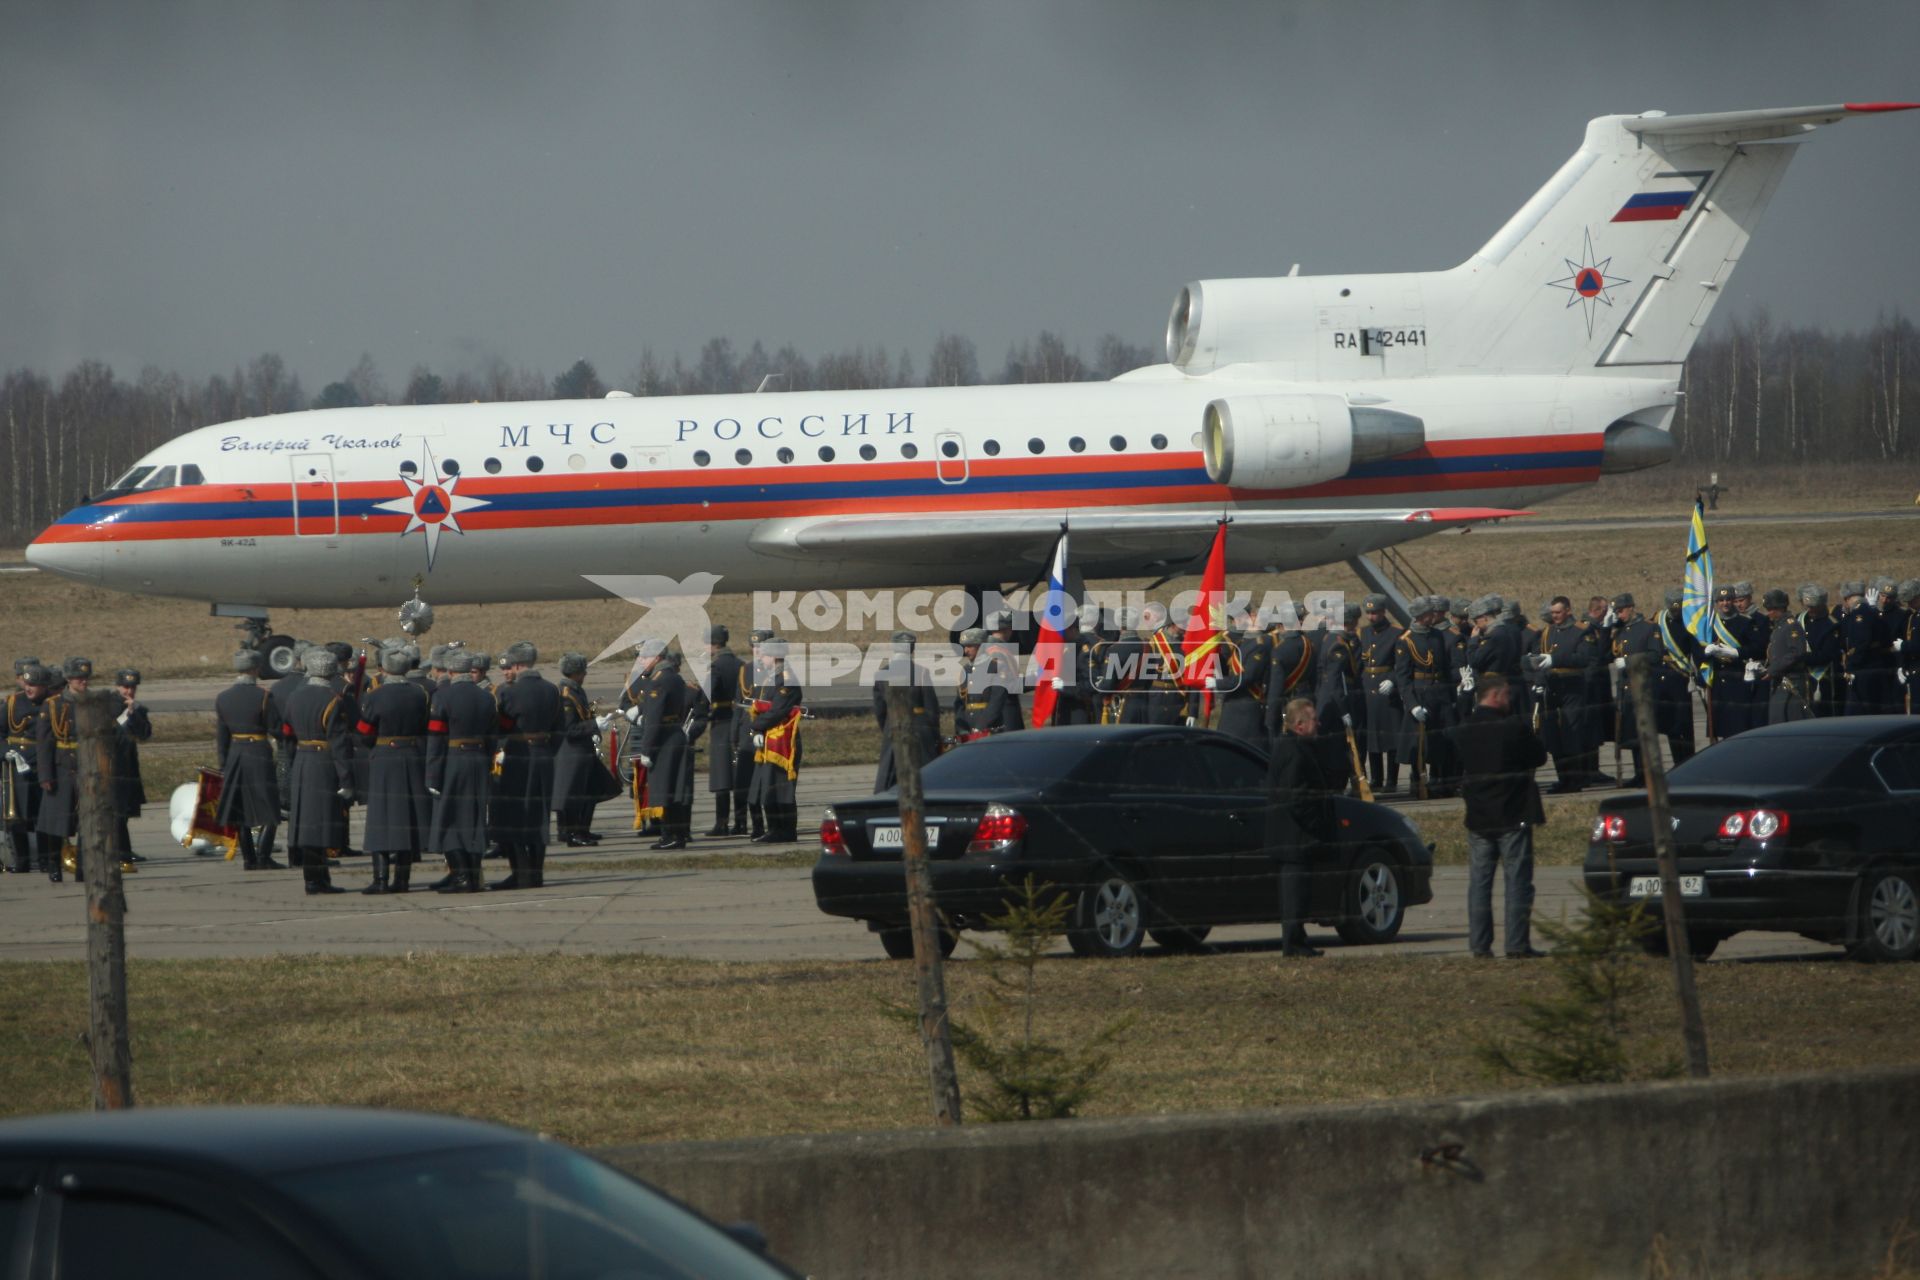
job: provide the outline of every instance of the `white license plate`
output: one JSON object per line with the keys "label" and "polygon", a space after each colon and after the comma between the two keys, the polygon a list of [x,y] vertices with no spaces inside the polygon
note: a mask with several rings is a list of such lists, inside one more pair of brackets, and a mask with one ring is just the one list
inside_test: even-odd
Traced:
{"label": "white license plate", "polygon": [[[1662,882],[1659,876],[1637,876],[1632,878],[1630,886],[1630,897],[1662,897]],[[1698,897],[1704,895],[1704,875],[1684,875],[1679,877],[1682,897]]]}
{"label": "white license plate", "polygon": [[[877,826],[870,829],[871,844],[875,848],[903,849],[903,827],[896,826]],[[929,824],[924,827],[926,848],[931,849],[937,845],[939,836],[939,827]]]}

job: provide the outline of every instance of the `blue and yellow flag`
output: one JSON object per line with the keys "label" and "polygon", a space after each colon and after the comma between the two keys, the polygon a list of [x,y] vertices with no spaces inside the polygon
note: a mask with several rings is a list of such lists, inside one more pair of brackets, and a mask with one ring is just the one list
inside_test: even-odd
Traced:
{"label": "blue and yellow flag", "polygon": [[1712,560],[1704,523],[1704,503],[1698,496],[1690,523],[1683,584],[1682,619],[1688,631],[1703,645],[1714,641],[1713,576]]}

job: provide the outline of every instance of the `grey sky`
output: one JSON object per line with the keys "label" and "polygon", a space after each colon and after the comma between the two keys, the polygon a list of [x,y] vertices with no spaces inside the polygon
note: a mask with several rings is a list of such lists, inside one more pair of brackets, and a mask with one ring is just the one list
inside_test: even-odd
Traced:
{"label": "grey sky", "polygon": [[[1051,328],[1088,352],[1103,331],[1156,345],[1177,287],[1205,276],[1444,268],[1474,250],[1575,147],[1589,116],[1655,107],[1673,112],[1919,97],[1920,4],[1902,0],[1851,3],[1519,4],[881,2],[634,4],[0,3],[0,365],[63,369],[92,356],[131,376],[146,362],[200,376],[277,349],[314,391],[369,350],[396,388],[415,362],[445,373],[495,355],[553,374],[581,355],[622,381],[644,345],[691,358],[711,335],[794,343],[808,355],[874,342],[924,355],[941,330],[967,334],[994,368],[1011,342]],[[1720,312],[1767,304],[1779,318],[1863,327],[1911,291],[1913,209],[1920,207],[1920,113],[1823,130],[1790,173]]]}

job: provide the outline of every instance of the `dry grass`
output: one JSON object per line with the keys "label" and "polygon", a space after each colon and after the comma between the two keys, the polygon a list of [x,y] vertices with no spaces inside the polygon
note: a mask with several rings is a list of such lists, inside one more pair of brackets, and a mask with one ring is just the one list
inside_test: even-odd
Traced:
{"label": "dry grass", "polygon": [[[926,1123],[924,1070],[914,1037],[882,1013],[914,998],[910,964],[717,964],[637,956],[330,958],[134,963],[130,968],[136,1089],[141,1103],[336,1103],[452,1111],[507,1121],[587,1144],[908,1127]],[[1302,964],[1267,955],[1144,958],[1120,963],[1044,961],[1040,975],[1046,1033],[1087,1037],[1119,1012],[1136,1018],[1091,1115],[1120,1115],[1482,1092],[1513,1087],[1482,1074],[1475,1046],[1510,1031],[1515,1003],[1550,987],[1546,967],[1408,957]],[[1912,1018],[1920,967],[1823,963],[1706,965],[1698,972],[1717,1073],[1739,1075],[1920,1062],[1920,1023]],[[0,965],[0,984],[14,995],[0,1009],[0,1108],[19,1114],[86,1106],[85,977],[79,964]],[[1664,973],[1635,1013],[1649,1033],[1677,1039]],[[985,988],[980,967],[960,962],[948,970],[956,1008],[964,1012]]]}

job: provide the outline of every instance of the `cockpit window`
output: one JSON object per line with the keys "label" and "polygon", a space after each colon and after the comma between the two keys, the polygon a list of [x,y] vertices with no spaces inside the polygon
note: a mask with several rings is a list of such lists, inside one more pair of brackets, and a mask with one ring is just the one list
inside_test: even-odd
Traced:
{"label": "cockpit window", "polygon": [[137,487],[155,469],[150,466],[136,466],[109,487],[114,490],[131,490]]}
{"label": "cockpit window", "polygon": [[141,491],[150,491],[173,487],[176,483],[176,468],[171,465],[160,467],[137,485]]}
{"label": "cockpit window", "polygon": [[201,485],[205,483],[204,475],[199,467],[195,464],[183,464],[180,469],[180,484],[184,486],[189,485]]}

